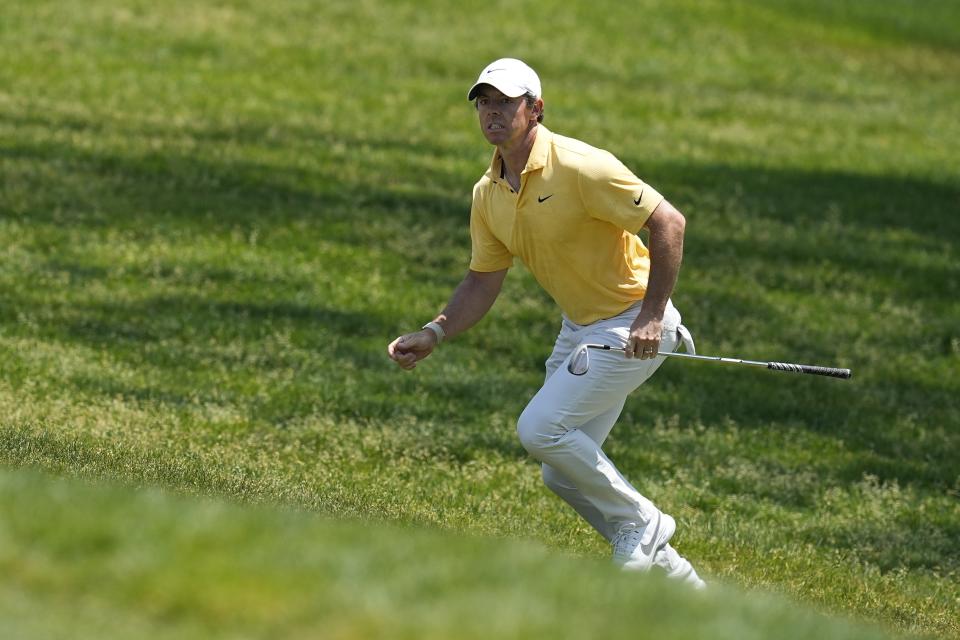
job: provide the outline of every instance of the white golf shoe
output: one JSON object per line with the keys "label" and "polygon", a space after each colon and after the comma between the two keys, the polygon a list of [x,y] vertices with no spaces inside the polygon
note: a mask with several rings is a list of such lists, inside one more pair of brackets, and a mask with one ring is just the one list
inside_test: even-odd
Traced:
{"label": "white golf shoe", "polygon": [[670,545],[666,544],[662,548],[658,550],[654,558],[653,564],[665,571],[668,578],[676,580],[689,585],[698,590],[705,589],[707,585],[698,575],[696,571],[688,560],[682,556]]}
{"label": "white golf shoe", "polygon": [[645,572],[650,570],[654,563],[655,556],[668,542],[674,533],[676,525],[674,520],[670,515],[659,512],[643,527],[635,528],[627,528],[620,531],[612,541],[613,549],[613,561],[624,570]]}

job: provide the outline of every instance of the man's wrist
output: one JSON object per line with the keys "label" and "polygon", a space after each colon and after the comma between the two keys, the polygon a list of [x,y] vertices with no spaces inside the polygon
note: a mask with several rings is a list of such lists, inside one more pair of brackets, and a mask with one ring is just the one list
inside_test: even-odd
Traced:
{"label": "man's wrist", "polygon": [[637,316],[636,320],[644,322],[658,321],[662,321],[666,312],[666,303],[661,304],[663,305],[656,304],[651,301],[648,305],[646,299]]}
{"label": "man's wrist", "polygon": [[445,339],[446,335],[444,329],[438,322],[432,321],[424,325],[421,329],[432,331],[435,335],[437,339],[437,344],[440,344]]}

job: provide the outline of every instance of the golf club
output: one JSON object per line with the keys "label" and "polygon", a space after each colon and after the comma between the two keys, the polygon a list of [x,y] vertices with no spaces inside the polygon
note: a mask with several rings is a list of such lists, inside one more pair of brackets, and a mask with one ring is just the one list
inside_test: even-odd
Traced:
{"label": "golf club", "polygon": [[[771,370],[818,375],[845,379],[849,379],[852,374],[851,369],[826,367],[813,365],[755,361],[713,356],[696,355],[684,353],[659,351],[658,355],[724,363],[739,364],[764,367]],[[582,345],[570,360],[567,369],[572,375],[581,376],[586,374],[589,369],[589,349],[626,352],[623,347],[612,347],[608,345],[587,343]]]}

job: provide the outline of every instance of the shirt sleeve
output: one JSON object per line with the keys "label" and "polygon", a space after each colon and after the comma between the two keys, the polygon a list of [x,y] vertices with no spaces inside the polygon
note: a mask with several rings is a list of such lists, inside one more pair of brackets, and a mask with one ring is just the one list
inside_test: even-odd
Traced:
{"label": "shirt sleeve", "polygon": [[513,263],[513,257],[508,249],[493,233],[488,223],[487,216],[487,210],[480,185],[478,184],[474,189],[470,218],[470,230],[472,250],[470,269],[474,271],[483,272],[499,271],[511,267]]}
{"label": "shirt sleeve", "polygon": [[631,233],[635,233],[639,231],[656,208],[663,201],[664,197],[636,176],[613,155],[604,151],[599,151],[587,158],[581,167],[579,177],[579,188],[585,208],[592,217],[609,222]]}

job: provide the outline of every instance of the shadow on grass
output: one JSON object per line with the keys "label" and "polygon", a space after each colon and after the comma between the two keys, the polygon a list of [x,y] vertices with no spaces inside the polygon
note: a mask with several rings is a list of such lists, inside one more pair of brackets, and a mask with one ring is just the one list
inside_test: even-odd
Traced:
{"label": "shadow on grass", "polygon": [[[122,133],[132,141],[130,150],[92,150],[75,145],[44,141],[23,141],[0,148],[0,158],[28,168],[13,175],[19,187],[32,191],[28,214],[31,221],[71,226],[135,228],[172,224],[210,234],[241,226],[273,224],[350,222],[354,231],[386,216],[398,216],[407,223],[447,216],[463,221],[469,209],[469,190],[473,183],[432,168],[429,176],[417,172],[422,162],[454,151],[421,143],[412,148],[407,141],[326,135],[296,127],[218,126],[194,126],[171,130],[138,123],[136,128],[116,121],[106,127],[100,122],[73,117],[46,118],[36,115],[0,113],[0,119],[17,127],[32,126],[48,130],[66,129],[82,133]],[[266,152],[280,145],[298,148],[296,155],[309,155],[316,161],[313,169],[271,163]],[[220,145],[245,146],[244,157],[210,157],[181,147],[185,138],[210,151]],[[363,154],[376,156],[388,163],[391,156],[403,157],[404,165],[373,166],[376,172],[358,172],[368,180],[350,178]],[[346,243],[367,238],[349,233],[350,228],[334,227]],[[163,151],[145,151],[145,140],[162,140]],[[401,188],[403,179],[414,180],[422,187],[417,191]],[[393,188],[382,185],[383,176],[393,177]],[[34,170],[39,167],[50,169],[51,173]]]}

